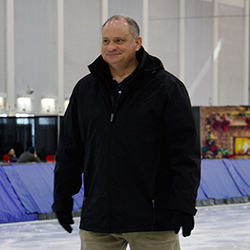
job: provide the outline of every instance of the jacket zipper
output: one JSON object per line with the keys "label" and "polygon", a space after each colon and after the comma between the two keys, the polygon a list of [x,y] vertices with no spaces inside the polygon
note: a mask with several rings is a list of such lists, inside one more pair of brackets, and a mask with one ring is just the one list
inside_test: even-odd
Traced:
{"label": "jacket zipper", "polygon": [[[112,230],[112,222],[111,205],[111,187],[109,184],[109,232],[113,231]],[[115,101],[113,96],[111,93],[111,105],[112,103],[111,109],[110,122],[111,123],[113,122],[116,109]],[[110,140],[111,134],[112,126],[110,123],[109,138],[109,151],[111,150],[110,147],[110,142],[111,138]],[[108,172],[109,172],[108,174],[109,178],[109,183],[111,183],[110,174],[110,170],[111,172],[110,168],[110,164],[108,164],[109,166]],[[110,157],[109,160],[110,162]]]}
{"label": "jacket zipper", "polygon": [[155,199],[152,199],[152,203],[153,213],[152,226],[152,232],[154,228],[155,218]]}
{"label": "jacket zipper", "polygon": [[116,106],[115,101],[113,95],[111,95],[112,109],[110,117],[110,123],[112,123],[114,119],[115,109],[116,111]]}
{"label": "jacket zipper", "polygon": [[111,113],[110,120],[111,124],[113,122],[114,118],[114,113]]}

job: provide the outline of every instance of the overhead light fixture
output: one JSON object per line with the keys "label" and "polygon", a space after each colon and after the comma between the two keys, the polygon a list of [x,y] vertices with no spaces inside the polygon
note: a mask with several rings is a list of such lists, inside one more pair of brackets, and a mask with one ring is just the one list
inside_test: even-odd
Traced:
{"label": "overhead light fixture", "polygon": [[23,118],[30,117],[34,117],[34,114],[30,114],[20,113],[16,113],[15,117],[16,116],[18,118]]}
{"label": "overhead light fixture", "polygon": [[6,95],[5,93],[0,93],[0,109],[4,109],[5,105],[5,101]]}
{"label": "overhead light fixture", "polygon": [[52,97],[49,97],[43,96],[41,100],[42,111],[48,113],[53,113],[55,110],[55,102],[56,98]]}
{"label": "overhead light fixture", "polygon": [[33,99],[33,95],[20,95],[20,93],[17,97],[17,106],[19,107],[17,107],[19,111],[24,112],[31,111],[32,109],[31,100]]}
{"label": "overhead light fixture", "polygon": [[1,110],[4,106],[4,98],[0,96],[0,108]]}
{"label": "overhead light fixture", "polygon": [[65,98],[64,105],[64,110],[66,110],[68,106],[69,103],[69,99],[67,98]]}

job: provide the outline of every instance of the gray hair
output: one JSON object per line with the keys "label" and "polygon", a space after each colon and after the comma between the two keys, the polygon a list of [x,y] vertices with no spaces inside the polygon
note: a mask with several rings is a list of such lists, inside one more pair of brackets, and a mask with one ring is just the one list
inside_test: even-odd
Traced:
{"label": "gray hair", "polygon": [[102,25],[102,29],[104,28],[106,24],[113,20],[117,20],[118,21],[122,19],[125,19],[129,26],[129,28],[134,40],[140,35],[140,29],[136,21],[133,19],[129,17],[122,15],[114,15],[107,19],[107,21]]}

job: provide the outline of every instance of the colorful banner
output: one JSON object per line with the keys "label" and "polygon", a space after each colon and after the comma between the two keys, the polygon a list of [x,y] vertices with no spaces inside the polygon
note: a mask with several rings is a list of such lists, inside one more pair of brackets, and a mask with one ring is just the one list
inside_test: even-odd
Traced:
{"label": "colorful banner", "polygon": [[209,107],[200,107],[200,123],[202,155],[203,159],[240,158],[250,158],[250,106],[213,106]]}

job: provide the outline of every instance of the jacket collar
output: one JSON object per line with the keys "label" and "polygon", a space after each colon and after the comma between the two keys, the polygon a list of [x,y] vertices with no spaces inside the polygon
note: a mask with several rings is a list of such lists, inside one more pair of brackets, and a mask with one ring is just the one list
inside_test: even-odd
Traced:
{"label": "jacket collar", "polygon": [[[142,46],[136,55],[138,62],[137,70],[141,71],[143,69],[148,72],[157,71],[155,70],[163,69],[163,65],[161,61],[158,58],[151,55],[146,52]],[[110,72],[108,64],[104,61],[101,55],[93,62],[93,63],[88,66],[90,71],[94,76],[103,78],[103,76],[106,80],[110,80],[112,78]]]}

